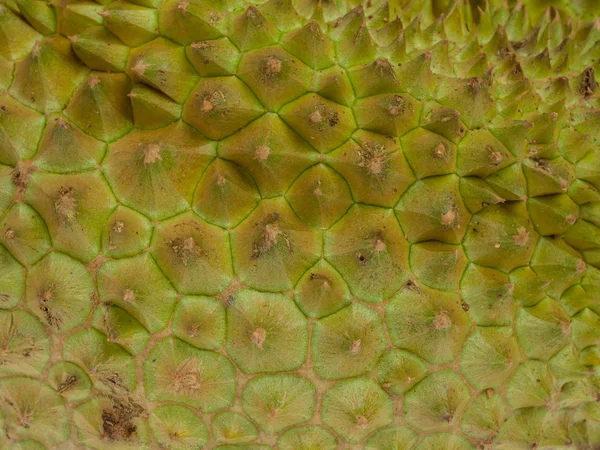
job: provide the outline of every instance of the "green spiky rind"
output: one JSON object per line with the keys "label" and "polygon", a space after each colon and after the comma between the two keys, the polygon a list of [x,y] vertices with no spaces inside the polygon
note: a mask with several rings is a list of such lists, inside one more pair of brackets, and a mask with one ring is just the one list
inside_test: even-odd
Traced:
{"label": "green spiky rind", "polygon": [[[50,387],[74,424],[66,434],[38,433],[39,427],[2,413],[0,447],[30,449],[110,448],[131,450],[182,446],[180,417],[193,419],[187,438],[198,448],[326,447],[447,449],[592,448],[600,442],[597,410],[599,353],[600,182],[597,7],[593,1],[428,1],[270,0],[258,3],[239,0],[53,2],[4,0],[0,6],[0,307],[2,311],[0,381],[24,376]],[[241,289],[276,293],[291,312],[301,330],[270,354],[292,365],[269,369],[274,377],[291,375],[271,404],[257,409],[270,387],[268,382],[244,403],[240,397],[264,374],[249,374],[243,355],[231,356],[229,332],[244,329],[227,321]],[[149,356],[168,361],[167,338],[205,361],[219,360],[232,369],[219,376],[229,391],[220,405],[191,399],[186,407],[147,397],[159,394],[142,383],[147,372],[160,372]],[[357,381],[337,379],[359,373],[384,391],[380,399],[394,402],[393,422],[331,420],[331,392]],[[296,382],[304,386],[305,401],[289,408],[304,411],[293,425],[273,424],[273,410]],[[365,331],[350,342],[360,350],[350,365],[346,352],[328,354],[321,331],[324,324],[337,335]],[[186,257],[168,255],[186,220],[201,227],[193,239],[213,242],[212,250],[187,242]],[[343,314],[356,309],[383,322],[384,339],[371,341],[362,316],[353,323]],[[65,330],[58,330],[46,314],[61,290],[75,307],[59,311]],[[218,424],[250,423],[242,443],[218,438]],[[451,400],[463,391],[467,385],[469,402],[444,405],[444,384]],[[257,348],[263,337],[259,329],[240,338]],[[177,367],[158,384],[167,391],[176,384]],[[356,357],[371,343],[374,351],[358,363]],[[405,295],[416,287],[431,299]],[[62,408],[53,426],[63,430]],[[209,263],[216,250],[225,264]],[[193,388],[197,365],[186,375]],[[255,304],[246,317],[262,317]],[[21,401],[29,396],[12,389]]]}

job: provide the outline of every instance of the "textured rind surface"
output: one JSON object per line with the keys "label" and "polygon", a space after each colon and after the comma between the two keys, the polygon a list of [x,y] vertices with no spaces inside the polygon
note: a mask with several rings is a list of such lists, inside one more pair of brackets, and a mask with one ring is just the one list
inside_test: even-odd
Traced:
{"label": "textured rind surface", "polygon": [[116,0],[76,1],[0,0],[0,449],[234,449],[327,450],[600,449],[600,90],[596,82],[600,64],[600,7],[594,0],[267,0]]}

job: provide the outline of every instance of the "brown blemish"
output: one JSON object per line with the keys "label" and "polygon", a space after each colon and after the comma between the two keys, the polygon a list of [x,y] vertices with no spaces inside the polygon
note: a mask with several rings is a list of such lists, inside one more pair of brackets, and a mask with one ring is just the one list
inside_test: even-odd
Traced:
{"label": "brown blemish", "polygon": [[272,213],[265,221],[260,235],[257,241],[254,242],[251,257],[251,259],[258,259],[267,253],[278,243],[280,238],[284,239],[289,252],[293,256],[293,252],[290,241],[286,234],[282,230],[279,223],[280,217],[278,213]]}
{"label": "brown blemish", "polygon": [[74,375],[70,374],[62,383],[61,382],[57,389],[57,393],[61,394],[78,384],[78,378]]}
{"label": "brown blemish", "polygon": [[576,221],[577,219],[575,215],[569,215],[565,217],[565,222],[571,225],[573,225]]}
{"label": "brown blemish", "polygon": [[376,253],[379,253],[385,251],[387,247],[385,243],[385,241],[382,234],[381,233],[377,233],[375,240],[373,244],[373,248]]}
{"label": "brown blemish", "polygon": [[128,303],[132,303],[135,302],[136,298],[134,291],[130,289],[126,289],[123,293],[123,300]]}
{"label": "brown blemish", "polygon": [[132,72],[140,77],[143,77],[146,69],[150,66],[144,63],[142,59],[139,59],[136,63],[132,68]]}
{"label": "brown blemish", "polygon": [[335,127],[339,122],[339,116],[338,112],[331,108],[329,108],[324,105],[317,105],[314,110],[307,116],[310,127],[316,128],[320,131],[324,130],[328,127]]}
{"label": "brown blemish", "polygon": [[445,143],[441,142],[434,148],[433,153],[433,155],[434,159],[443,159],[446,155],[448,153],[448,149]]}
{"label": "brown blemish", "polygon": [[488,153],[488,157],[491,163],[496,166],[500,164],[504,159],[504,157],[502,153],[494,150],[491,146],[486,146],[486,149]]}
{"label": "brown blemish", "polygon": [[322,281],[322,286],[323,288],[327,288],[330,286],[329,281],[326,276],[321,274],[315,273],[311,273],[309,277],[310,282],[311,281],[318,280]]}
{"label": "brown blemish", "polygon": [[109,440],[129,440],[135,438],[137,430],[136,426],[132,421],[141,414],[143,410],[139,405],[133,404],[127,404],[116,399],[112,399],[113,403],[111,407],[103,410],[102,415],[102,438]]}
{"label": "brown blemish", "polygon": [[201,249],[196,242],[192,236],[185,238],[177,238],[167,243],[173,252],[180,260],[182,264],[186,267],[199,257],[205,254]]}
{"label": "brown blemish", "polygon": [[116,243],[115,245],[114,239],[116,234],[120,234],[123,232],[125,227],[125,223],[121,221],[115,221],[112,225],[110,229],[109,236],[109,249],[113,250],[117,248]]}
{"label": "brown blemish", "polygon": [[399,95],[394,95],[390,104],[387,109],[388,114],[395,117],[396,116],[402,115],[405,111],[406,106],[403,97]]}
{"label": "brown blemish", "polygon": [[359,428],[364,428],[368,425],[369,421],[368,420],[365,416],[361,415],[358,415],[354,418],[356,418],[356,427]]}
{"label": "brown blemish", "polygon": [[57,315],[51,311],[48,305],[54,298],[54,292],[55,286],[53,283],[51,286],[38,294],[38,304],[40,309],[44,315],[45,320],[50,326],[54,328],[59,329],[62,322],[62,319]]}
{"label": "brown blemish", "polygon": [[190,4],[188,1],[180,1],[177,5],[177,10],[184,15],[186,15]]}
{"label": "brown blemish", "polygon": [[358,166],[362,168],[367,174],[379,179],[384,179],[387,174],[387,170],[389,163],[389,156],[385,150],[385,146],[382,144],[368,142],[357,148],[357,152]]}
{"label": "brown blemish", "polygon": [[577,261],[576,268],[577,272],[583,272],[586,270],[587,266],[585,262],[581,259]]}
{"label": "brown blemish", "polygon": [[474,77],[468,80],[468,89],[469,93],[473,96],[476,96],[481,90],[485,83],[485,82],[482,78],[476,77]]}
{"label": "brown blemish", "polygon": [[446,212],[441,214],[441,224],[446,227],[451,228],[455,228],[457,224],[457,217],[458,219],[457,209],[453,204]]}
{"label": "brown blemish", "polygon": [[31,160],[27,160],[25,161],[19,161],[14,169],[11,174],[11,180],[14,185],[20,190],[18,191],[23,191],[27,185],[29,178],[30,174],[34,172],[36,169]]}
{"label": "brown blemish", "polygon": [[179,394],[191,394],[199,391],[202,385],[201,380],[203,369],[199,360],[193,357],[189,357],[181,362],[174,370],[168,382],[174,391]]}
{"label": "brown blemish", "polygon": [[78,213],[77,208],[77,201],[74,196],[74,190],[72,187],[64,188],[64,187],[59,190],[58,195],[54,203],[55,210],[58,216],[59,222],[63,225],[72,225],[76,221]]}
{"label": "brown blemish", "polygon": [[283,62],[275,56],[269,56],[264,60],[260,70],[261,77],[264,81],[268,81],[276,77],[281,71]]}
{"label": "brown blemish", "polygon": [[349,347],[349,353],[352,355],[356,355],[360,352],[361,348],[362,341],[359,339],[352,341]]}
{"label": "brown blemish", "polygon": [[267,160],[271,152],[271,150],[268,146],[263,144],[264,145],[257,146],[254,153],[253,159],[254,159],[260,162],[263,162]]}
{"label": "brown blemish", "polygon": [[213,113],[219,103],[224,103],[225,99],[225,95],[219,91],[215,91],[211,92],[206,92],[203,97],[202,103],[200,109],[202,113],[206,114]]}
{"label": "brown blemish", "polygon": [[534,163],[535,168],[545,173],[550,174],[553,172],[552,167],[548,160],[536,157],[532,157],[531,159]]}
{"label": "brown blemish", "polygon": [[11,229],[7,229],[4,234],[6,239],[9,240],[11,240],[15,238],[15,231]]}
{"label": "brown blemish", "polygon": [[376,70],[377,74],[382,78],[388,78],[396,81],[397,77],[392,64],[388,60],[384,58],[380,58],[375,61]]}
{"label": "brown blemish", "polygon": [[517,230],[517,235],[512,236],[514,242],[517,246],[522,247],[526,245],[529,241],[529,232],[523,227],[519,227]]}
{"label": "brown blemish", "polygon": [[144,151],[143,156],[143,160],[144,164],[152,164],[159,160],[162,161],[162,157],[160,155],[161,148],[159,144],[152,144],[148,145]]}
{"label": "brown blemish", "polygon": [[267,333],[265,329],[260,327],[256,329],[251,333],[251,343],[260,349],[262,349],[265,341],[266,339]]}
{"label": "brown blemish", "polygon": [[590,66],[586,68],[582,74],[582,81],[579,87],[579,92],[584,98],[588,98],[593,95],[597,88],[597,84],[595,80],[595,73],[594,68]]}
{"label": "brown blemish", "polygon": [[94,88],[99,84],[100,84],[100,79],[97,75],[93,74],[88,78],[88,79],[87,83],[89,87],[89,88],[93,89]]}
{"label": "brown blemish", "polygon": [[453,322],[448,314],[445,310],[441,309],[434,318],[432,323],[434,328],[436,331],[445,330],[451,327]]}

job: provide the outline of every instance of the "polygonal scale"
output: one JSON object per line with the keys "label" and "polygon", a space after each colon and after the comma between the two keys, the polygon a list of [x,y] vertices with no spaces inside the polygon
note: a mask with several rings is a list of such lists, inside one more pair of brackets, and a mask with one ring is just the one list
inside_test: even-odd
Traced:
{"label": "polygonal scale", "polygon": [[363,377],[357,378],[340,382],[328,390],[324,396],[321,413],[323,422],[331,428],[347,441],[354,443],[358,443],[375,430],[391,423],[394,416],[394,409],[392,400],[377,384],[374,379]]}
{"label": "polygonal scale", "polygon": [[285,104],[307,92],[311,86],[313,75],[312,71],[300,61],[281,48],[276,46],[257,50],[247,53],[241,58],[236,72],[237,76],[249,86],[263,104],[269,109],[275,111]]}
{"label": "polygonal scale", "polygon": [[154,219],[167,217],[182,211],[189,207],[197,180],[215,154],[215,146],[188,125],[179,122],[156,132],[137,130],[109,146],[108,153],[103,162],[106,176],[117,197],[126,205],[143,213]]}
{"label": "polygonal scale", "polygon": [[352,111],[348,108],[326,99],[316,94],[306,94],[306,95],[284,106],[280,111],[281,118],[318,151],[324,153],[330,151],[343,143],[354,130],[356,126]]}
{"label": "polygonal scale", "polygon": [[186,54],[190,62],[195,68],[201,76],[218,76],[233,75],[239,62],[240,57],[240,53],[228,38],[224,37],[219,39],[195,42],[186,48]]}
{"label": "polygonal scale", "polygon": [[90,169],[99,163],[104,154],[106,145],[85,133],[78,127],[60,115],[50,116],[40,142],[34,164],[41,169],[53,172],[60,173]]}
{"label": "polygonal scale", "polygon": [[218,140],[230,135],[261,115],[264,111],[262,106],[250,89],[236,77],[217,77],[215,78],[203,78],[193,91],[184,107],[183,114],[183,119],[195,127],[208,138]]}
{"label": "polygonal scale", "polygon": [[459,245],[466,230],[466,226],[471,216],[466,209],[458,190],[458,178],[454,175],[445,175],[428,178],[415,182],[402,197],[395,208],[398,219],[409,241],[415,243],[427,240],[436,240]]}
{"label": "polygonal scale", "polygon": [[32,109],[28,108],[11,97],[3,94],[0,98],[0,164],[14,165],[21,159],[27,159],[35,156],[37,143],[44,127],[44,117]]}
{"label": "polygonal scale", "polygon": [[158,90],[179,103],[183,104],[198,79],[198,75],[186,59],[185,52],[183,48],[163,38],[158,38],[147,44],[132,51],[130,55],[127,70],[130,77],[135,80],[146,84]]}
{"label": "polygonal scale", "polygon": [[150,399],[158,401],[179,402],[201,410],[206,413],[212,412],[227,406],[232,402],[235,395],[236,386],[235,369],[231,362],[224,356],[214,352],[198,349],[176,338],[169,337],[158,342],[148,356],[144,364],[144,376],[147,394]]}
{"label": "polygonal scale", "polygon": [[449,431],[455,424],[466,406],[470,398],[470,391],[458,373],[451,370],[440,370],[429,375],[414,388],[405,395],[405,420],[411,425],[422,430],[442,430],[446,427]]}
{"label": "polygonal scale", "polygon": [[465,252],[468,258],[474,263],[497,268],[507,272],[517,267],[527,265],[534,251],[537,238],[529,219],[525,205],[520,202],[510,202],[487,207],[472,217],[464,241]]}
{"label": "polygonal scale", "polygon": [[304,171],[292,184],[286,194],[286,198],[297,216],[306,223],[316,228],[326,229],[339,219],[353,203],[351,193],[343,177],[325,164],[318,164]]}
{"label": "polygonal scale", "polygon": [[65,115],[77,125],[97,139],[107,142],[120,138],[124,135],[133,127],[131,107],[126,95],[131,90],[131,83],[128,77],[124,74],[119,73],[115,74],[94,72],[89,75],[86,82],[82,83],[65,110]]}
{"label": "polygonal scale", "polygon": [[69,42],[66,38],[59,36],[54,36],[36,42],[28,56],[16,63],[14,81],[10,91],[17,99],[26,105],[42,112],[49,112],[63,109],[66,105],[77,86],[84,80],[88,70],[78,62]]}
{"label": "polygonal scale", "polygon": [[7,353],[0,368],[0,372],[4,375],[14,375],[21,374],[34,377],[39,375],[50,358],[50,339],[41,322],[31,314],[20,310],[14,311],[0,311],[0,340]]}
{"label": "polygonal scale", "polygon": [[260,199],[260,195],[253,179],[244,169],[229,161],[216,157],[205,171],[199,181],[194,194],[193,209],[198,215],[208,222],[226,228],[232,228],[239,224],[256,205]]}
{"label": "polygonal scale", "polygon": [[158,21],[157,12],[154,8],[158,5],[143,5],[143,1],[138,0],[137,4],[119,0],[111,3],[104,11],[97,13],[102,17],[104,26],[114,34],[129,47],[137,47],[154,39],[157,35],[157,29]]}
{"label": "polygonal scale", "polygon": [[24,291],[25,277],[23,266],[13,257],[9,251],[0,245],[0,267],[2,270],[0,273],[0,297],[2,309],[15,307],[21,300]]}
{"label": "polygonal scale", "polygon": [[245,169],[255,181],[263,197],[270,197],[283,194],[300,172],[317,161],[318,154],[275,114],[269,113],[264,115],[233,135],[225,139],[220,143],[218,152],[220,157],[234,162]]}
{"label": "polygonal scale", "polygon": [[208,224],[191,212],[188,212],[165,221],[155,228],[151,245],[151,251],[159,266],[178,291],[188,294],[197,294],[212,295],[217,294],[230,284],[232,276],[231,254],[229,247],[229,240],[227,234],[217,226]]}
{"label": "polygonal scale", "polygon": [[305,270],[316,262],[322,252],[321,234],[318,230],[312,229],[297,218],[282,198],[262,200],[256,209],[239,225],[231,233],[231,241],[234,271],[242,282],[252,288],[270,291],[279,291],[292,289]]}
{"label": "polygonal scale", "polygon": [[[135,257],[105,262],[98,272],[98,290],[102,301],[119,306],[129,313],[147,328],[151,332],[163,329],[167,324],[176,300],[177,294],[149,254],[145,253]],[[157,297],[161,298],[160,302],[154,301]]]}
{"label": "polygonal scale", "polygon": [[208,2],[197,0],[190,1],[184,0],[170,0],[161,3],[159,11],[159,30],[162,35],[176,42],[181,45],[187,45],[193,42],[202,40],[219,38],[221,35],[226,23],[226,16],[219,10],[218,5],[216,8]]}
{"label": "polygonal scale", "polygon": [[307,271],[305,273],[299,281],[295,288],[295,300],[298,306],[307,317],[322,317],[327,316],[337,311],[348,304],[350,299],[350,292],[344,280],[338,272],[328,263],[322,259]]}
{"label": "polygonal scale", "polygon": [[409,277],[408,266],[408,246],[391,210],[367,205],[354,205],[345,216],[326,232],[324,250],[326,259],[337,269],[347,282],[353,294],[362,301],[375,302],[384,301],[400,288]]}
{"label": "polygonal scale", "polygon": [[319,320],[313,329],[312,346],[312,355],[315,362],[315,372],[325,379],[335,379],[351,377],[362,375],[372,370],[385,348],[386,342],[382,321],[377,312],[359,303],[355,303],[332,315]]}
{"label": "polygonal scale", "polygon": [[156,408],[153,412],[149,419],[149,427],[156,441],[162,446],[166,448],[171,448],[176,450],[188,448],[202,448],[208,442],[209,434],[206,426],[196,412],[189,408],[179,405],[164,405]]}
{"label": "polygonal scale", "polygon": [[[94,328],[86,328],[67,337],[62,348],[62,355],[64,360],[80,367],[87,373],[93,385],[99,392],[111,394],[116,391],[127,392],[133,390],[136,385],[136,376],[133,358],[126,350],[116,343],[110,342],[104,334]],[[117,370],[118,366],[122,369]]]}
{"label": "polygonal scale", "polygon": [[225,339],[226,323],[225,310],[222,304],[218,301],[209,297],[191,296],[187,296],[180,299],[176,306],[173,316],[172,323],[172,333],[184,341],[199,348],[209,350],[215,350],[222,346]]}
{"label": "polygonal scale", "polygon": [[0,222],[0,244],[4,245],[23,265],[30,265],[40,258],[49,250],[51,245],[49,235],[45,225],[42,219],[36,211],[26,204],[22,203],[16,203],[9,209],[4,217]]}
{"label": "polygonal scale", "polygon": [[129,52],[129,48],[116,36],[104,27],[93,27],[83,33],[69,37],[74,51],[78,58],[89,68],[93,70],[116,72],[121,72],[125,69]]}
{"label": "polygonal scale", "polygon": [[26,192],[26,199],[40,215],[45,222],[55,248],[82,260],[89,261],[98,255],[102,226],[115,206],[115,202],[104,178],[96,170],[73,174],[60,175],[48,173],[35,173],[30,177]]}
{"label": "polygonal scale", "polygon": [[131,354],[136,355],[142,352],[148,344],[150,334],[143,325],[130,314],[123,309],[117,306],[106,304],[98,307],[95,312],[92,319],[93,326],[98,330],[103,332],[111,342],[115,342],[121,346]]}
{"label": "polygonal scale", "polygon": [[369,132],[359,131],[354,134],[353,138],[337,149],[326,156],[326,161],[346,179],[352,191],[354,199],[358,202],[390,207],[397,203],[405,191],[414,182],[414,176],[406,160],[395,139]]}
{"label": "polygonal scale", "polygon": [[406,94],[382,94],[358,100],[354,108],[355,113],[358,126],[363,129],[386,135],[394,136],[398,137],[402,136],[412,129],[417,127],[421,110],[421,104],[414,98]]}
{"label": "polygonal scale", "polygon": [[65,255],[53,251],[31,268],[27,280],[25,300],[31,311],[44,323],[57,332],[64,332],[84,323],[92,308],[92,303],[94,296],[94,285],[92,277],[81,263]]}
{"label": "polygonal scale", "polygon": [[240,290],[232,296],[228,303],[227,316],[228,327],[227,338],[227,352],[242,371],[249,373],[287,371],[296,369],[304,362],[308,349],[308,328],[306,319],[291,300],[282,294],[269,293],[247,290]]}
{"label": "polygonal scale", "polygon": [[469,331],[471,324],[469,316],[464,310],[459,296],[453,293],[435,290],[408,282],[400,292],[393,297],[386,310],[386,321],[392,342],[398,347],[412,352],[424,359],[434,364],[440,364],[452,361],[460,352],[465,338]]}
{"label": "polygonal scale", "polygon": [[[43,37],[31,27],[30,27],[22,20],[7,6],[3,4],[0,8],[0,26],[2,30],[2,34],[0,38],[0,57],[10,60],[18,60],[26,56],[34,48],[36,41]],[[18,36],[18,40],[11,36]]]}
{"label": "polygonal scale", "polygon": [[132,256],[142,251],[149,245],[152,230],[151,221],[135,210],[119,205],[113,212],[111,216],[106,220],[102,236],[102,244],[103,252],[106,256],[117,258],[128,256]]}
{"label": "polygonal scale", "polygon": [[285,428],[310,419],[313,415],[315,407],[315,388],[310,381],[295,374],[278,374],[276,375],[262,375],[254,378],[248,382],[242,395],[242,404],[244,412],[264,431],[269,434],[277,433]]}

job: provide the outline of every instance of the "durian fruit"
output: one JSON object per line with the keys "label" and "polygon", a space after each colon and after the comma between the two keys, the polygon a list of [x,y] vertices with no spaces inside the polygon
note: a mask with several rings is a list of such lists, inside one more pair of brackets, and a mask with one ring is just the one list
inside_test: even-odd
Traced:
{"label": "durian fruit", "polygon": [[591,0],[0,0],[0,448],[18,450],[137,449],[306,450],[591,450],[600,448],[600,87],[600,3]]}

